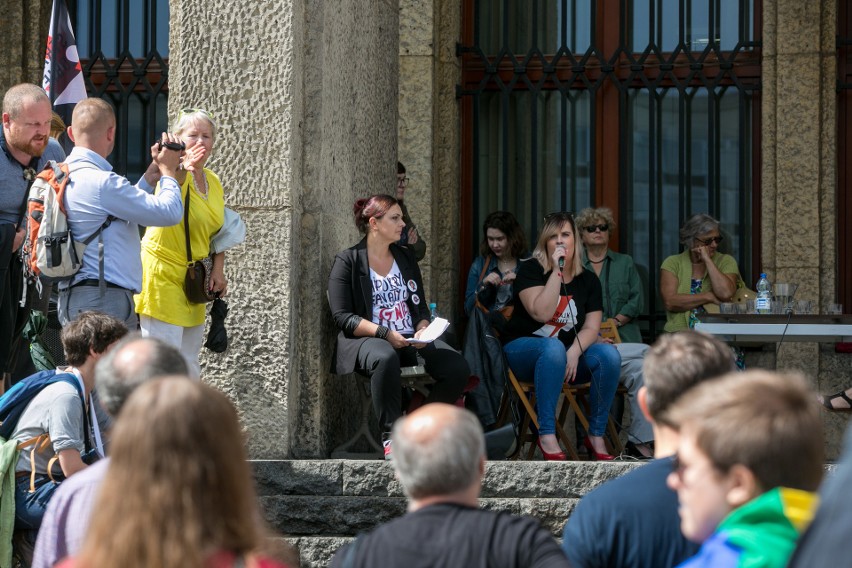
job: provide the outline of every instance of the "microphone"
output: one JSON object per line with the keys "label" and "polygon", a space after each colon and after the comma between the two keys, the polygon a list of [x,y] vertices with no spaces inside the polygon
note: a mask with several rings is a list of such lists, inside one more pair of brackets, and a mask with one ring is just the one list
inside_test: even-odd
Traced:
{"label": "microphone", "polygon": [[563,256],[558,258],[558,266],[560,271],[562,271],[564,267],[565,259],[565,257]]}

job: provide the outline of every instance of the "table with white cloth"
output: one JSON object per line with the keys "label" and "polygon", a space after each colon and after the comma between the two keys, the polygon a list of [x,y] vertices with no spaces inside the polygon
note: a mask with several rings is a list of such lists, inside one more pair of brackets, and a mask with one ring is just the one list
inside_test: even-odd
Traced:
{"label": "table with white cloth", "polygon": [[852,342],[852,315],[796,315],[730,314],[703,314],[694,329],[712,335],[726,342],[741,345],[757,345],[782,341],[787,342],[812,342],[827,343]]}

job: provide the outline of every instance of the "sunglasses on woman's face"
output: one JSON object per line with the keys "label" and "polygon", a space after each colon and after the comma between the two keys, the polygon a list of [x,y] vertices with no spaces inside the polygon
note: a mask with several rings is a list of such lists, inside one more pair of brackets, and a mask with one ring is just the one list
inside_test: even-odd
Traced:
{"label": "sunglasses on woman's face", "polygon": [[720,244],[723,240],[723,236],[717,236],[706,239],[696,238],[695,240],[705,246],[709,246],[713,243]]}
{"label": "sunglasses on woman's face", "polygon": [[607,232],[609,228],[608,224],[599,224],[597,225],[591,225],[584,228],[587,233],[594,233],[598,231]]}
{"label": "sunglasses on woman's face", "polygon": [[186,108],[181,110],[179,116],[179,120],[185,116],[197,113],[201,113],[210,119],[215,121],[215,118],[212,112],[206,110],[201,108]]}

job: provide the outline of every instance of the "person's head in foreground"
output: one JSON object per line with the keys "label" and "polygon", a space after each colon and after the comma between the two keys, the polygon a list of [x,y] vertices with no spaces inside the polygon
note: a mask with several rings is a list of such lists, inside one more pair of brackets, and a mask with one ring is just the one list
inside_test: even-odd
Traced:
{"label": "person's head in foreground", "polygon": [[721,376],[736,370],[734,354],[727,345],[712,336],[692,330],[685,330],[679,332],[661,335],[646,353],[643,364],[644,380],[644,390],[639,392],[650,419],[657,421],[684,393],[706,380]]}
{"label": "person's head in foreground", "polygon": [[224,394],[200,382],[165,378],[141,384],[126,402],[116,423],[111,450],[111,460],[85,543],[74,566],[99,568],[104,566],[178,568],[207,566],[217,554],[245,556],[268,544],[258,507],[249,464],[244,447],[244,437],[234,407]]}
{"label": "person's head in foreground", "polygon": [[476,507],[486,460],[484,434],[479,421],[473,413],[450,404],[434,403],[423,406],[407,416],[396,421],[392,434],[394,452],[393,465],[404,492],[410,501],[409,511],[437,502],[454,502]]}
{"label": "person's head in foreground", "polygon": [[[661,419],[680,430],[680,443],[668,484],[678,494],[682,533],[695,542],[704,542],[716,531],[722,521],[736,510],[775,487],[801,491],[789,493],[796,498],[789,502],[786,495],[781,497],[789,522],[798,529],[799,512],[804,517],[812,504],[809,497],[799,492],[814,492],[821,482],[824,465],[822,423],[810,389],[800,375],[757,370],[732,374],[698,385],[682,396]],[[795,506],[797,500],[803,507],[797,512]],[[749,524],[748,519],[741,518],[739,524]]]}
{"label": "person's head in foreground", "polygon": [[143,337],[136,332],[125,337],[119,342],[104,357],[99,360],[95,369],[95,382],[101,402],[110,415],[117,417],[123,405],[132,393],[142,384],[155,378],[169,376],[186,376],[189,372],[187,364],[181,353],[173,346],[157,338],[151,337]]}

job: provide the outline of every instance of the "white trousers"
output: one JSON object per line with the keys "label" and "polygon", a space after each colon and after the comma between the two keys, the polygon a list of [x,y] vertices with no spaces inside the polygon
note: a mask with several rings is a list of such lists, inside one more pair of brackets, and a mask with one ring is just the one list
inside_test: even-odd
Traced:
{"label": "white trousers", "polygon": [[198,357],[202,346],[204,334],[204,324],[191,327],[185,327],[165,322],[149,316],[139,314],[141,333],[143,337],[152,337],[160,339],[178,349],[185,359],[189,368],[189,375],[193,378],[200,379],[200,366],[198,362]]}

